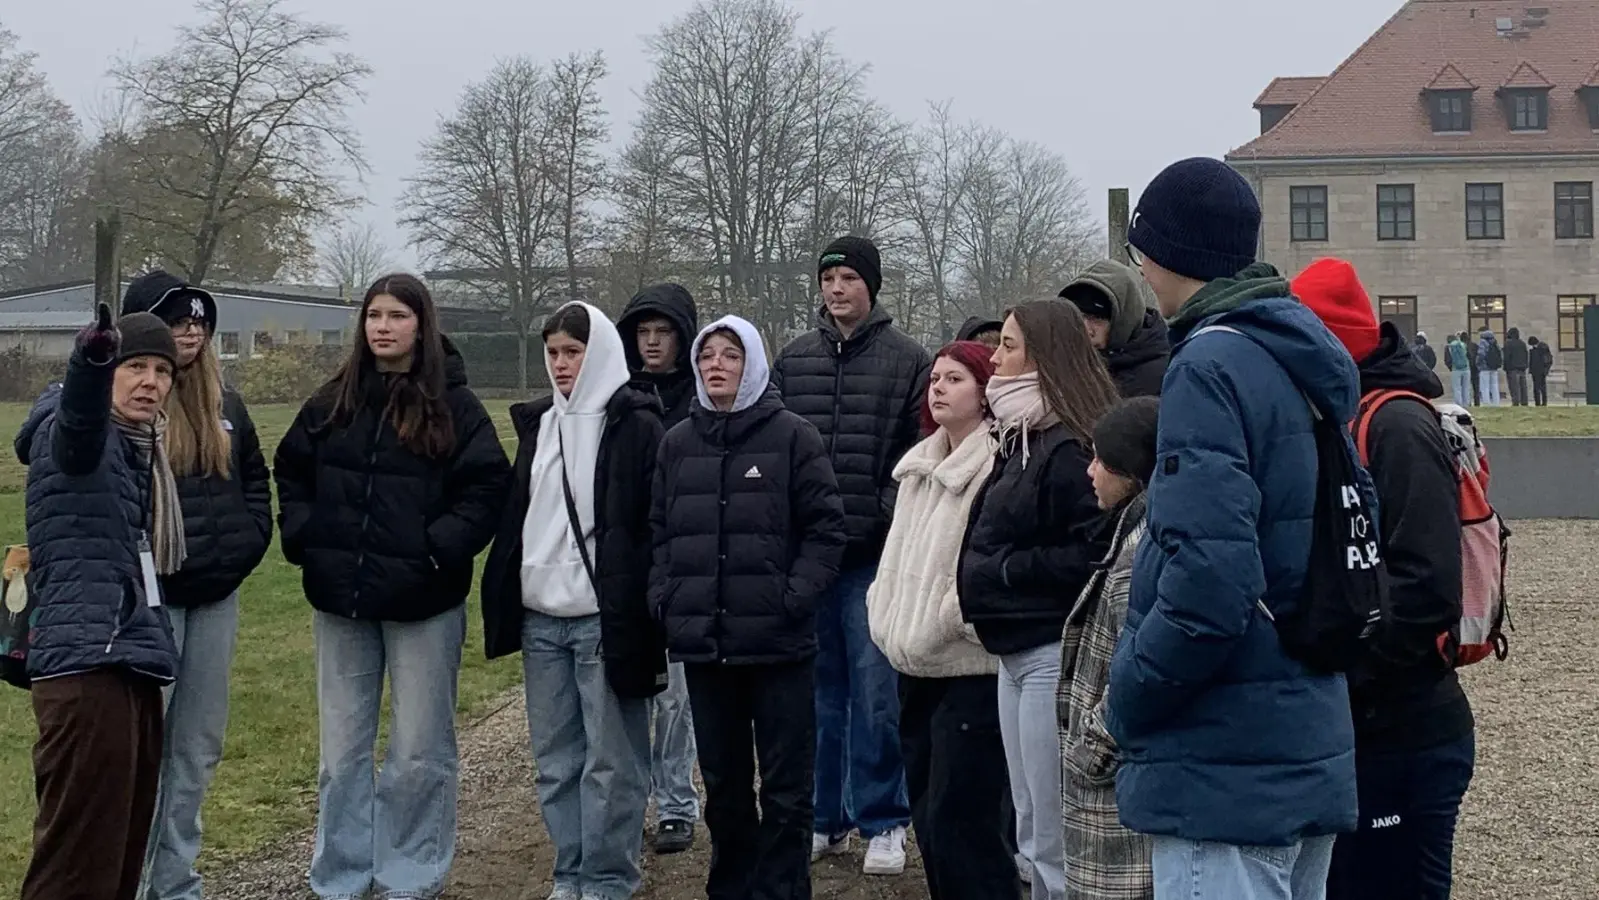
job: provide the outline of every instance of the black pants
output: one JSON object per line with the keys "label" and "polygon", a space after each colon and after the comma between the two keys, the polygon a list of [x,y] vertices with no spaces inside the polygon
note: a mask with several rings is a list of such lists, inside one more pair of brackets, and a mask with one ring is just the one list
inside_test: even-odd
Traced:
{"label": "black pants", "polygon": [[1462,740],[1425,750],[1397,753],[1374,753],[1357,750],[1358,831],[1337,838],[1328,885],[1328,900],[1448,900],[1452,885],[1452,849],[1459,809],[1474,770],[1474,738],[1470,736]]}
{"label": "black pants", "polygon": [[900,675],[900,734],[916,841],[922,855],[930,900],[986,900],[1017,897],[1020,889],[1015,853],[1015,815],[999,721],[997,675],[926,679]]}
{"label": "black pants", "polygon": [[[1473,406],[1480,406],[1482,402],[1479,369],[1475,366],[1470,367],[1471,385],[1471,392],[1473,400]],[[1468,353],[1475,353],[1475,347],[1468,347]]]}
{"label": "black pants", "polygon": [[1528,391],[1528,371],[1521,369],[1515,370],[1506,370],[1506,379],[1513,406],[1527,406],[1529,402]]}
{"label": "black pants", "polygon": [[[707,887],[708,900],[807,900],[811,897],[810,856],[812,839],[815,742],[814,661],[789,664],[738,666],[691,664],[685,666],[699,763],[706,790],[705,821],[713,843]],[[760,781],[758,809],[755,788],[757,758]]]}
{"label": "black pants", "polygon": [[113,668],[33,682],[32,701],[40,735],[33,752],[37,802],[33,855],[21,889],[22,900],[135,900],[156,801],[163,739],[161,686],[154,680]]}
{"label": "black pants", "polygon": [[1532,373],[1532,378],[1534,401],[1537,406],[1547,406],[1548,402],[1547,379],[1547,374]]}

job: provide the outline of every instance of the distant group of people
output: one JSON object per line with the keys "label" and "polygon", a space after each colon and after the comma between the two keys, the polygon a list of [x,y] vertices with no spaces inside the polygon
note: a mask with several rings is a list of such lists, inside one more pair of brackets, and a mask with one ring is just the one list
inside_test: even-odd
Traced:
{"label": "distant group of people", "polygon": [[[865,840],[864,874],[899,875],[913,828],[934,900],[1008,897],[1187,900],[1447,898],[1455,816],[1474,769],[1473,719],[1451,657],[1463,582],[1453,455],[1431,401],[1444,393],[1422,353],[1376,316],[1349,264],[1320,260],[1291,284],[1255,257],[1261,212],[1249,185],[1222,163],[1195,158],[1171,165],[1143,192],[1125,250],[1136,265],[1099,261],[1054,296],[971,321],[932,355],[897,329],[882,305],[879,249],[863,237],[841,237],[819,255],[817,326],[769,359],[761,331],[735,315],[701,325],[690,293],[670,283],[641,290],[616,322],[583,301],[559,306],[540,333],[552,395],[510,407],[516,448],[509,458],[420,280],[386,275],[367,289],[347,362],[300,410],[267,468],[243,403],[222,385],[214,349],[216,306],[207,293],[159,271],[133,282],[118,321],[104,307],[79,337],[63,384],[40,399],[15,443],[24,463],[36,622],[28,663],[41,738],[34,756],[40,806],[24,900],[197,899],[198,808],[221,752],[239,587],[272,538],[269,479],[277,483],[277,534],[314,610],[320,738],[319,807],[309,886],[323,900],[438,897],[454,862],[458,765],[453,713],[475,557],[488,550],[479,586],[488,656],[521,655],[538,802],[555,851],[551,900],[621,900],[639,890],[648,804],[656,802],[655,852],[689,849],[702,811],[712,851],[705,893],[714,900],[810,897],[810,865]],[[1380,515],[1361,567],[1385,566],[1391,603],[1347,669],[1313,663],[1283,630],[1318,584],[1353,576],[1320,565],[1328,452],[1343,454],[1354,483]],[[374,759],[386,678],[392,701],[387,757]],[[1384,401],[1351,439],[1345,427],[1377,392]]]}
{"label": "distant group of people", "polygon": [[[1468,331],[1450,335],[1444,349],[1443,361],[1450,374],[1451,397],[1461,407],[1485,405],[1498,406],[1502,404],[1501,382],[1507,387],[1512,406],[1548,406],[1547,380],[1554,364],[1554,355],[1549,345],[1534,335],[1523,341],[1519,328],[1512,327],[1507,330],[1503,347],[1490,329],[1484,329],[1474,341]],[[1417,333],[1412,348],[1415,355],[1430,371],[1436,369],[1439,355],[1428,342],[1426,333]]]}

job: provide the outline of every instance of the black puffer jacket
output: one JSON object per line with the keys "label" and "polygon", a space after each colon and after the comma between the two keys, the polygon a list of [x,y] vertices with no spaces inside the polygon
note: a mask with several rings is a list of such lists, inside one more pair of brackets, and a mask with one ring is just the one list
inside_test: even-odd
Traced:
{"label": "black puffer jacket", "polygon": [[330,422],[331,404],[314,397],[304,406],[277,448],[273,468],[279,496],[281,544],[286,560],[302,567],[304,592],[313,607],[326,613],[367,620],[416,621],[436,616],[464,602],[470,590],[474,557],[491,541],[509,483],[509,465],[491,419],[467,385],[465,365],[452,347],[447,347],[447,400],[456,436],[455,450],[448,460],[432,461],[404,447],[384,413],[387,394],[384,378],[374,372],[367,375],[367,402],[346,428]]}
{"label": "black puffer jacket", "polygon": [[818,329],[791,342],[774,361],[771,382],[780,392],[787,408],[815,424],[827,448],[843,500],[849,542],[843,565],[847,567],[873,562],[879,557],[891,518],[897,484],[892,477],[893,466],[920,437],[920,410],[932,362],[929,353],[896,328],[886,310],[875,304],[868,318],[846,341],[824,308],[818,312]]}
{"label": "black puffer jacket", "polygon": [[[1456,626],[1461,615],[1462,566],[1458,491],[1452,454],[1434,408],[1413,399],[1395,398],[1378,407],[1367,423],[1368,467],[1377,492],[1384,561],[1389,579],[1390,609],[1373,644],[1372,656],[1348,678],[1358,749],[1384,751],[1424,749],[1464,738],[1474,730],[1472,711],[1456,675],[1437,650],[1437,636]],[[1382,324],[1380,346],[1360,367],[1362,397],[1383,390],[1407,390],[1434,400],[1444,395],[1442,383],[1414,357],[1391,322]]]}
{"label": "black puffer jacket", "polygon": [[[666,687],[665,639],[647,607],[653,539],[649,523],[650,493],[662,431],[659,405],[655,397],[625,386],[610,399],[595,472],[594,511],[595,568],[604,660],[608,683],[620,697],[652,697]],[[521,593],[522,536],[530,499],[529,481],[542,417],[553,406],[550,397],[510,407],[518,442],[511,499],[505,506],[484,569],[481,589],[486,655],[492,659],[520,652],[524,609]],[[553,508],[547,515],[565,518],[565,511]]]}
{"label": "black puffer jacket", "polygon": [[217,602],[234,593],[265,556],[272,536],[271,476],[263,456],[255,428],[242,399],[235,391],[227,390],[223,398],[223,423],[230,436],[230,475],[226,477],[193,475],[176,478],[183,514],[187,555],[180,571],[162,580],[165,603],[178,607],[193,607]]}
{"label": "black puffer jacket", "polygon": [[1150,309],[1144,313],[1143,321],[1126,343],[1117,348],[1108,349],[1101,354],[1121,397],[1159,396],[1171,349],[1165,322],[1157,310]]}
{"label": "black puffer jacket", "polygon": [[1527,371],[1530,367],[1529,347],[1521,337],[1518,329],[1512,328],[1508,331],[1503,350],[1503,368],[1507,371]]}
{"label": "black puffer jacket", "polygon": [[835,580],[845,547],[844,514],[835,479],[819,434],[808,421],[784,409],[778,393],[770,389],[750,409],[730,413],[714,412],[697,405],[689,421],[669,432],[662,444],[654,484],[652,521],[656,538],[650,600],[657,617],[664,624],[673,661],[758,664],[798,661],[816,653],[815,607]]}
{"label": "black puffer jacket", "polygon": [[[663,409],[663,424],[668,429],[687,417],[696,404],[694,372],[689,350],[698,333],[697,308],[687,288],[671,283],[662,283],[645,288],[632,298],[617,324],[623,343],[628,366],[639,389],[657,394]],[[670,320],[678,332],[678,359],[676,369],[671,373],[657,374],[644,371],[643,361],[637,345],[636,328],[640,321],[653,316],[660,316]]]}
{"label": "black puffer jacket", "polygon": [[974,502],[958,565],[957,585],[963,618],[974,627],[984,648],[999,656],[1059,641],[1068,612],[1108,547],[1107,522],[1098,505],[1087,470],[1092,455],[1060,425],[1027,434],[1030,444],[1025,460],[1019,441],[1000,449],[993,469]]}

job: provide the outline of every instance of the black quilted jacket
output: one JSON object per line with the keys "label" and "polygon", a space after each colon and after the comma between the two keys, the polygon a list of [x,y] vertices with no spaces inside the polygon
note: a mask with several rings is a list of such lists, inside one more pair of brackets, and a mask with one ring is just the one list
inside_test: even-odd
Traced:
{"label": "black quilted jacket", "polygon": [[791,342],[774,361],[772,379],[789,410],[809,420],[820,432],[834,469],[843,501],[848,546],[843,560],[846,568],[875,561],[879,557],[891,518],[897,486],[891,474],[897,461],[920,437],[919,413],[931,366],[929,353],[892,324],[892,317],[880,306],[874,306],[867,320],[846,340],[824,308],[818,312],[818,329]]}

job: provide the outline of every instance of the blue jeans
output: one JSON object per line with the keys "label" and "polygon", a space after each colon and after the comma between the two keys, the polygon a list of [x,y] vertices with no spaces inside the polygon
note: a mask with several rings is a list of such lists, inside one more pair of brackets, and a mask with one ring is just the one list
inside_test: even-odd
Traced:
{"label": "blue jeans", "polygon": [[1158,836],[1153,839],[1152,862],[1156,900],[1325,900],[1334,836],[1308,837],[1291,846],[1242,846]]}
{"label": "blue jeans", "polygon": [[649,788],[649,700],[618,697],[607,682],[601,652],[600,616],[559,618],[528,611],[523,619],[522,650],[530,736],[536,768],[536,788],[545,824],[555,848],[554,885],[597,900],[627,900],[641,885],[640,857]]}
{"label": "blue jeans", "polygon": [[1479,374],[1479,384],[1480,398],[1483,406],[1498,406],[1501,402],[1500,370],[1487,371],[1483,369]]}
{"label": "blue jeans", "polygon": [[177,680],[165,691],[166,709],[164,748],[155,818],[145,860],[144,879],[137,895],[142,900],[201,900],[203,883],[195,868],[202,836],[200,809],[222,754],[229,707],[229,683],[238,625],[238,599],[236,593],[216,603],[189,609],[167,607],[179,658]]}
{"label": "blue jeans", "polygon": [[[389,900],[419,900],[438,896],[451,869],[455,850],[458,767],[455,721],[458,676],[466,625],[464,605],[422,622],[398,622],[350,619],[319,612],[315,614],[320,732],[319,811],[310,876],[311,889],[323,900],[358,900],[370,892]],[[380,772],[373,771],[385,672],[391,687],[391,717],[388,751]]]}
{"label": "blue jeans", "polygon": [[867,839],[910,823],[910,815],[898,729],[898,676],[869,635],[865,598],[876,573],[876,564],[844,572],[817,610],[818,655],[816,665],[816,701],[815,832],[836,837],[857,828]]}
{"label": "blue jeans", "polygon": [[1469,370],[1457,370],[1451,372],[1451,389],[1454,402],[1461,407],[1468,408],[1472,406],[1472,393],[1471,374]]}
{"label": "blue jeans", "polygon": [[686,677],[682,663],[673,663],[668,666],[669,681],[667,690],[653,699],[654,730],[651,755],[651,781],[659,819],[696,822],[700,814],[699,798],[693,779],[696,757],[695,738]]}
{"label": "blue jeans", "polygon": [[1016,815],[1016,849],[1031,871],[1031,897],[1035,900],[1053,900],[1065,894],[1065,855],[1061,800],[1061,757],[1056,698],[1060,678],[1061,650],[1057,642],[1001,657],[998,678],[998,720],[1006,758],[1009,782]]}
{"label": "blue jeans", "polygon": [[1335,900],[1449,900],[1452,888],[1452,849],[1459,809],[1474,772],[1474,735],[1458,741],[1418,751],[1381,753],[1357,749],[1357,778],[1360,814],[1358,831],[1338,837],[1334,852],[1328,895]]}

